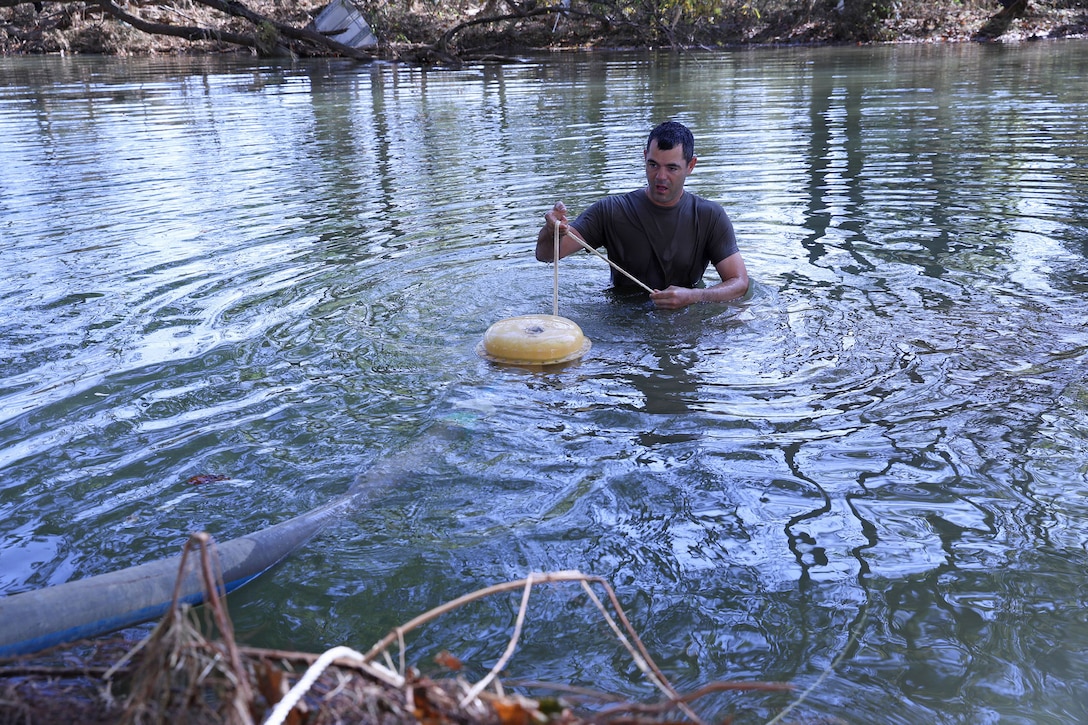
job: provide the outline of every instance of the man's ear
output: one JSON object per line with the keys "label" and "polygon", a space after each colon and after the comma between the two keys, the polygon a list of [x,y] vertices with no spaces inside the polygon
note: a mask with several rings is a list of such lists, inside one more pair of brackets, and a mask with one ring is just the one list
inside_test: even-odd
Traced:
{"label": "man's ear", "polygon": [[688,171],[689,173],[693,170],[695,166],[697,161],[697,157],[693,156],[688,165]]}

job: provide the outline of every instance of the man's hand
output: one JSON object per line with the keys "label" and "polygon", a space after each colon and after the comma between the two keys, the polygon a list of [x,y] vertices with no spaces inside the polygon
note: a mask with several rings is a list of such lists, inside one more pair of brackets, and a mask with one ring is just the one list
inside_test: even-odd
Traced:
{"label": "man's hand", "polygon": [[554,237],[556,227],[560,230],[561,243],[560,248],[560,259],[580,249],[580,245],[572,238],[566,235],[570,228],[567,217],[567,211],[565,205],[561,202],[556,202],[552,209],[545,214],[545,223],[539,230],[536,247],[536,257],[537,261],[550,262],[554,261]]}
{"label": "man's hand", "polygon": [[743,260],[738,252],[718,263],[715,267],[722,279],[721,283],[711,286],[692,289],[673,285],[662,291],[655,291],[650,294],[650,298],[659,309],[680,309],[696,302],[725,302],[743,297],[749,289],[749,280]]}
{"label": "man's hand", "polygon": [[561,235],[565,234],[567,230],[567,211],[565,205],[560,201],[555,203],[553,209],[546,213],[545,217],[546,223],[546,233],[550,236],[554,236],[554,227],[558,223]]}
{"label": "man's hand", "polygon": [[700,291],[694,289],[681,287],[673,285],[664,290],[656,290],[650,294],[650,298],[654,303],[657,308],[673,310],[683,308],[700,300]]}

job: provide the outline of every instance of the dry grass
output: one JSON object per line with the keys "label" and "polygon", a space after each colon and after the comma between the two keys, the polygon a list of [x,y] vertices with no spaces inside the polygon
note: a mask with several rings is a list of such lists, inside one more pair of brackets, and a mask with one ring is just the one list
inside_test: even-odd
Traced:
{"label": "dry grass", "polygon": [[[650,656],[623,611],[611,587],[604,580],[574,572],[544,573],[478,590],[425,613],[392,630],[365,654],[340,646],[320,654],[248,648],[236,644],[209,536],[197,533],[186,546],[179,571],[186,571],[185,558],[199,556],[207,603],[197,611],[175,600],[171,609],[148,637],[124,651],[115,643],[80,644],[21,659],[0,670],[0,724],[41,722],[149,724],[170,723],[295,725],[348,722],[386,725],[396,723],[529,725],[533,723],[649,723],[671,718],[706,725],[692,704],[710,694],[723,691],[791,691],[789,684],[758,682],[716,682],[685,695],[677,692]],[[534,587],[557,585],[578,585],[648,682],[661,694],[657,703],[630,703],[608,694],[554,684],[522,683],[520,690],[548,693],[539,698],[513,692],[499,678],[517,651]],[[450,675],[439,680],[425,677],[407,663],[407,635],[459,608],[485,598],[520,593],[520,605],[506,647],[485,676],[473,682],[463,677],[457,658],[444,652],[436,660]],[[593,703],[588,711],[577,705]]]}

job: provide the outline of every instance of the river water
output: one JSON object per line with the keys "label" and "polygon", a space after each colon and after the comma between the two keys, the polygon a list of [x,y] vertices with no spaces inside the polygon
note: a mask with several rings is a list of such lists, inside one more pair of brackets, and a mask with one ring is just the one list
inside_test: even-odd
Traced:
{"label": "river water", "polygon": [[[1010,46],[783,49],[717,53],[552,55],[453,71],[320,61],[280,65],[213,59],[2,58],[0,69],[0,594],[21,592],[177,553],[191,530],[207,530],[223,541],[293,516],[342,493],[357,479],[369,490],[365,506],[230,599],[240,638],[250,644],[316,651],[341,643],[365,650],[392,627],[457,596],[534,572],[576,569],[608,580],[664,673],[684,692],[717,680],[792,682],[795,693],[727,692],[699,701],[704,716],[765,723],[807,692],[788,718],[866,723],[1063,723],[1088,721],[1088,160],[1085,44],[1052,42]],[[600,196],[642,186],[641,145],[650,126],[669,117],[693,127],[699,161],[688,189],[722,203],[733,219],[753,285],[744,301],[667,313],[607,294],[608,266],[586,253],[561,262],[559,313],[579,323],[594,346],[580,363],[543,372],[494,366],[475,350],[491,322],[553,309],[552,267],[533,261],[533,243],[545,211],[560,198],[575,213]],[[521,644],[505,676],[593,687],[648,702],[655,695],[576,586],[547,585],[534,594]],[[430,673],[435,652],[448,648],[477,676],[500,656],[518,607],[517,595],[458,610],[409,637],[408,660]]]}

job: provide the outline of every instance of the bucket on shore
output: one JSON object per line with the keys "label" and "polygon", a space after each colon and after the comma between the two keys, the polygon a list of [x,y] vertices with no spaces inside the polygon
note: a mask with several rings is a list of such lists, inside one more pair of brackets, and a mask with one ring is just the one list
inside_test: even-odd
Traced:
{"label": "bucket on shore", "polygon": [[335,41],[353,48],[375,47],[378,42],[360,9],[350,0],[333,0],[314,18],[314,27],[318,32]]}

